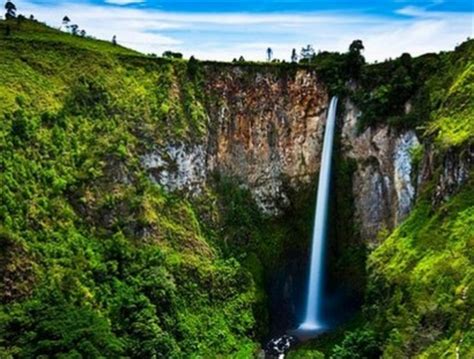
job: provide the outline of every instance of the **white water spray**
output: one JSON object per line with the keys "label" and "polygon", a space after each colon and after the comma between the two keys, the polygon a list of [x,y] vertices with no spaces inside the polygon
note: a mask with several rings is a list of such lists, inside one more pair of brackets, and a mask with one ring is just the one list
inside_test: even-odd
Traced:
{"label": "white water spray", "polygon": [[312,242],[310,270],[305,319],[298,329],[312,331],[325,330],[325,325],[322,320],[323,288],[324,264],[324,252],[327,230],[327,224],[332,158],[333,142],[336,118],[336,113],[338,98],[334,96],[331,100],[327,116],[320,170],[318,190]]}

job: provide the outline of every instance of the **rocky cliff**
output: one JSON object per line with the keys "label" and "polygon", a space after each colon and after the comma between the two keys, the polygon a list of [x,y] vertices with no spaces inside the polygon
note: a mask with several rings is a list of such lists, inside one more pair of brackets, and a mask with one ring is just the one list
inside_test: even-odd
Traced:
{"label": "rocky cliff", "polygon": [[414,202],[418,183],[413,162],[413,151],[421,144],[414,130],[398,131],[386,125],[368,128],[362,133],[358,134],[357,117],[360,111],[351,103],[347,101],[342,131],[345,155],[355,160],[357,164],[357,169],[354,174],[353,189],[356,210],[355,217],[360,226],[362,238],[368,239],[370,244],[375,245],[378,232],[383,229],[391,230],[407,216]]}
{"label": "rocky cliff", "polygon": [[[288,188],[297,189],[302,185],[314,183],[319,169],[320,155],[326,112],[329,100],[327,90],[314,71],[301,69],[295,71],[291,74],[279,75],[265,68],[252,72],[236,66],[231,68],[207,68],[207,79],[205,89],[210,100],[206,107],[208,122],[208,132],[204,138],[196,143],[177,143],[173,141],[142,155],[142,162],[154,180],[172,190],[184,190],[190,193],[199,193],[212,173],[218,172],[223,175],[235,178],[250,190],[261,209],[267,214],[274,215],[283,212],[289,201]],[[357,168],[354,174],[352,192],[355,200],[356,216],[362,237],[373,243],[380,229],[391,229],[403,220],[409,212],[415,199],[418,181],[412,164],[412,151],[421,145],[414,130],[396,131],[385,125],[367,129],[362,133],[358,133],[357,124],[358,109],[349,101],[340,112],[341,156],[356,160]]]}
{"label": "rocky cliff", "polygon": [[313,71],[296,70],[292,76],[285,75],[281,76],[270,70],[252,71],[237,66],[230,68],[205,68],[208,79],[205,85],[205,90],[210,99],[206,111],[208,118],[208,131],[205,137],[197,143],[189,144],[171,142],[165,146],[143,155],[143,163],[155,180],[172,190],[177,189],[195,190],[203,187],[212,173],[217,172],[223,175],[237,178],[242,184],[249,188],[261,209],[268,214],[277,214],[288,203],[288,195],[283,189],[285,180],[293,186],[311,181],[318,169],[322,132],[328,100],[327,92]]}

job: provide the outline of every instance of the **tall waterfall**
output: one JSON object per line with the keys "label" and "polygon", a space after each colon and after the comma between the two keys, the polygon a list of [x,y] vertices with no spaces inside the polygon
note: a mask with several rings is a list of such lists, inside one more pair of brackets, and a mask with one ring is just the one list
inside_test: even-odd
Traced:
{"label": "tall waterfall", "polygon": [[304,321],[299,327],[303,330],[320,330],[325,328],[322,318],[324,263],[324,251],[326,238],[330,183],[331,175],[333,142],[336,118],[336,113],[338,98],[334,96],[331,100],[327,116],[320,170],[315,217],[313,231],[310,270],[307,301],[306,308],[306,315]]}

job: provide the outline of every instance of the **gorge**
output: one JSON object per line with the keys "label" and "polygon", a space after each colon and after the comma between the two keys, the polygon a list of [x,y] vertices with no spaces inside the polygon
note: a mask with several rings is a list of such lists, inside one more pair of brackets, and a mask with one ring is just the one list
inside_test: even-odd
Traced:
{"label": "gorge", "polygon": [[73,37],[27,19],[20,25],[11,22],[11,37],[4,36],[5,21],[0,21],[0,267],[0,351],[10,358],[47,356],[82,357],[257,358],[265,341],[303,322],[317,178],[320,174],[324,124],[331,96],[339,94],[339,108],[335,123],[332,205],[328,223],[326,313],[338,313],[343,306],[348,313],[336,331],[304,343],[289,354],[290,358],[350,358],[354,351],[367,358],[471,356],[474,340],[472,328],[474,196],[472,182],[474,41],[467,41],[453,51],[412,58],[408,55],[379,64],[361,64],[361,52],[342,54],[323,53],[313,64],[200,62],[150,57],[94,39]]}

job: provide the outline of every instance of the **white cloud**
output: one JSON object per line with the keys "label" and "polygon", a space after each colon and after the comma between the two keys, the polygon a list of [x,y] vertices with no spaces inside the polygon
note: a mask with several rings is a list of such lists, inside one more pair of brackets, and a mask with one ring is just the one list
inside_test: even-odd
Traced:
{"label": "white cloud", "polygon": [[105,0],[106,3],[114,5],[125,6],[123,5],[137,4],[144,3],[145,0]]}
{"label": "white cloud", "polygon": [[[59,26],[63,16],[67,15],[90,34],[99,38],[108,40],[117,35],[119,43],[146,53],[154,52],[159,54],[166,50],[181,51],[187,56],[193,55],[202,59],[230,60],[241,55],[247,59],[264,60],[266,56],[265,50],[269,45],[273,48],[275,57],[288,59],[292,48],[299,48],[307,44],[313,44],[316,49],[326,50],[345,51],[352,40],[362,39],[366,48],[366,56],[369,61],[382,60],[407,52],[418,55],[423,53],[450,49],[467,38],[473,36],[471,13],[432,12],[425,9],[407,6],[398,10],[398,17],[387,17],[358,14],[324,12],[300,14],[201,13],[186,13],[166,12],[150,9],[140,9],[116,6],[56,2],[47,6],[41,6],[31,2],[19,0],[17,6],[22,13],[28,14],[33,13],[39,19],[53,26]],[[137,0],[108,0],[116,3],[124,3]]]}

